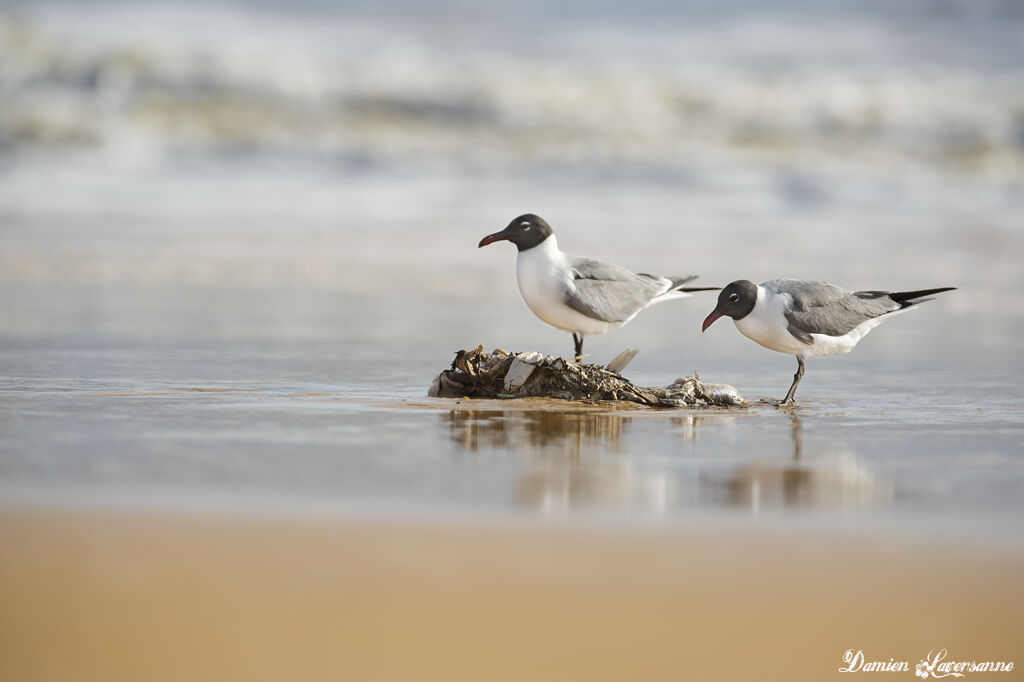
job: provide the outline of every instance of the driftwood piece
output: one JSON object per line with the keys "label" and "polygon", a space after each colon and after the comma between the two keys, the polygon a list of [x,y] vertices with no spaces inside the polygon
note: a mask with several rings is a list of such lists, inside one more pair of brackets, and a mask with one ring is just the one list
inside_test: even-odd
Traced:
{"label": "driftwood piece", "polygon": [[434,381],[428,392],[431,397],[504,398],[543,397],[568,400],[620,400],[651,406],[672,407],[708,405],[723,406],[745,405],[746,401],[731,385],[703,383],[696,377],[681,378],[665,388],[648,388],[637,386],[617,373],[598,365],[572,362],[535,352],[513,353],[498,349],[488,353],[480,346],[475,349],[458,351],[450,369],[443,371]]}

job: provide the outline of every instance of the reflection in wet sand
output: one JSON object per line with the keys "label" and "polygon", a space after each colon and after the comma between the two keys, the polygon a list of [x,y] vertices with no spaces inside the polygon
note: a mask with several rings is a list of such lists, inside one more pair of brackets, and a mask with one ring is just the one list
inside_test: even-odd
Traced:
{"label": "reflection in wet sand", "polygon": [[509,454],[516,456],[523,467],[516,478],[514,496],[519,506],[550,512],[575,508],[602,509],[632,509],[661,514],[672,508],[737,508],[759,512],[765,509],[865,509],[889,506],[894,496],[893,486],[869,471],[858,457],[843,447],[805,450],[803,418],[794,410],[789,412],[791,452],[781,456],[739,450],[740,446],[723,436],[723,429],[736,419],[723,414],[671,416],[675,438],[695,446],[701,435],[707,435],[696,458],[674,448],[664,456],[648,456],[651,444],[641,440],[642,449],[633,447],[633,433],[642,431],[642,417],[600,411],[490,410],[454,410],[445,414],[453,441],[462,449],[478,455]]}
{"label": "reflection in wet sand", "polygon": [[524,456],[526,467],[516,479],[515,499],[519,506],[551,512],[577,507],[643,508],[662,510],[668,505],[667,477],[662,471],[651,474],[637,472],[631,460],[625,456],[624,434],[628,434],[633,422],[631,417],[616,413],[593,411],[572,412],[541,410],[526,411],[480,410],[455,410],[445,417],[450,420],[452,439],[462,447],[475,453],[507,451]]}
{"label": "reflection in wet sand", "polygon": [[793,508],[824,509],[864,509],[888,506],[894,496],[893,485],[877,479],[854,454],[843,449],[804,451],[803,420],[795,411],[790,411],[793,452],[791,460],[758,460],[747,462],[722,472],[702,472],[699,484],[701,502],[706,505],[746,508],[756,513],[764,509]]}
{"label": "reflection in wet sand", "polygon": [[557,451],[577,459],[586,446],[595,446],[615,450],[623,433],[624,428],[628,428],[629,418],[619,414],[603,412],[572,412],[537,410],[528,411],[498,410],[453,410],[443,417],[450,422],[453,440],[468,451],[509,449],[538,451],[542,449]]}
{"label": "reflection in wet sand", "polygon": [[[526,456],[527,468],[517,477],[515,498],[519,506],[551,512],[572,507],[654,508],[663,510],[667,504],[666,485],[667,477],[660,473],[650,476],[635,473],[630,460],[620,456],[624,450],[622,437],[631,427],[631,419],[620,414],[601,412],[470,410],[454,410],[445,417],[450,420],[452,438],[463,448],[475,453],[505,450]],[[617,455],[610,459],[603,454]]]}
{"label": "reflection in wet sand", "polygon": [[699,438],[702,428],[714,425],[720,427],[734,425],[736,418],[731,416],[721,414],[711,415],[687,414],[683,416],[673,417],[671,421],[674,426],[676,435],[686,441],[695,441]]}
{"label": "reflection in wet sand", "polygon": [[723,473],[702,473],[699,487],[702,505],[748,508],[754,512],[772,508],[846,509],[887,507],[894,497],[891,484],[879,481],[851,453],[839,451],[821,454],[802,464],[796,461],[789,463],[754,462],[737,467]]}
{"label": "reflection in wet sand", "polygon": [[629,461],[621,460],[583,467],[577,462],[553,462],[537,465],[522,475],[517,483],[516,500],[521,506],[551,512],[573,508],[631,508],[648,510],[659,513],[664,512],[671,504],[671,479],[667,473],[638,471]]}

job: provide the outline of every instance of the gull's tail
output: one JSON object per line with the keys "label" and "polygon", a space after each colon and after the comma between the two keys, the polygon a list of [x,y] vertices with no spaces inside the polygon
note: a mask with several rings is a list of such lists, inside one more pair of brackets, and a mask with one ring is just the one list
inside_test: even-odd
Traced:
{"label": "gull's tail", "polygon": [[707,291],[715,291],[720,289],[720,287],[688,287],[684,285],[696,278],[696,275],[681,277],[676,276],[670,277],[659,277],[645,274],[641,274],[641,276],[650,278],[658,281],[663,287],[666,280],[670,281],[670,286],[661,293],[654,296],[645,306],[670,300],[690,297],[692,292]]}
{"label": "gull's tail", "polygon": [[900,304],[902,309],[910,306],[932,300],[931,298],[923,298],[931,295],[948,291],[956,290],[956,287],[944,287],[939,288],[907,292],[895,292],[889,293],[889,297],[894,301]]}
{"label": "gull's tail", "polygon": [[673,276],[668,278],[673,284],[666,293],[671,292],[679,292],[686,293],[700,291],[716,291],[721,289],[721,287],[685,287],[683,285],[697,278],[699,276],[693,275],[683,277]]}

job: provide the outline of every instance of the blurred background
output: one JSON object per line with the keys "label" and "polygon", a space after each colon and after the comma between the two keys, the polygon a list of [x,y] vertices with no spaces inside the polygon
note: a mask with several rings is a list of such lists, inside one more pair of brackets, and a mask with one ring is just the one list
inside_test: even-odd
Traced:
{"label": "blurred background", "polygon": [[[3,327],[6,336],[83,335],[392,343],[438,355],[479,342],[564,353],[565,340],[533,319],[518,300],[508,248],[476,252],[475,242],[522,212],[539,212],[556,228],[564,249],[647,271],[700,275],[704,284],[782,276],[828,279],[853,288],[904,289],[955,284],[970,291],[942,305],[985,333],[1020,332],[1021,243],[1024,196],[1024,8],[1015,0],[815,1],[541,3],[537,2],[135,2],[0,1],[0,196]],[[699,361],[695,352],[658,358],[652,354],[698,343],[695,326],[711,306],[703,299],[656,311],[657,321],[589,346],[610,356],[629,344],[646,350],[636,362]],[[738,335],[722,332],[716,341],[731,345]]]}
{"label": "blurred background", "polygon": [[[54,622],[64,623],[69,669],[111,671],[90,615],[110,604],[127,604],[110,631],[129,637],[157,611],[185,609],[164,623],[168,639],[190,635],[194,601],[222,593],[265,610],[212,614],[195,647],[288,611],[322,620],[317,637],[333,631],[333,620],[292,591],[307,583],[344,601],[357,589],[427,596],[423,629],[438,621],[421,569],[473,604],[487,603],[489,584],[458,592],[474,569],[495,571],[537,598],[538,613],[583,614],[548,600],[584,562],[601,594],[621,598],[574,622],[587,651],[588,627],[624,616],[639,594],[623,575],[653,576],[649,616],[668,626],[613,650],[666,671],[637,652],[691,626],[676,620],[692,603],[669,569],[722,591],[699,622],[713,622],[741,602],[766,607],[744,617],[758,639],[783,610],[797,623],[818,622],[817,601],[834,593],[831,610],[886,609],[897,598],[918,621],[833,620],[816,634],[814,680],[867,632],[909,659],[954,641],[977,647],[1021,633],[1020,554],[1024,372],[1024,4],[1016,0],[462,1],[0,0],[0,532],[0,596],[9,605],[0,627],[8,646],[0,676],[34,680]],[[566,355],[571,337],[534,319],[516,291],[513,247],[475,245],[525,211],[546,217],[566,251],[667,275],[697,274],[705,286],[786,276],[828,280],[854,289],[960,288],[876,331],[848,356],[809,362],[798,409],[676,414],[459,404],[425,399],[426,388],[459,349],[483,345]],[[711,294],[653,307],[619,330],[586,341],[592,361],[605,363],[627,346],[642,349],[625,374],[641,385],[663,385],[695,371],[755,399],[782,397],[795,368],[792,358],[761,349],[723,321],[701,336],[699,323],[715,304]],[[863,588],[861,560],[831,546],[832,564],[814,558],[818,542],[839,533],[909,553],[874,565],[879,575],[965,598],[941,619],[895,582]],[[949,575],[922,570],[928,539],[948,534],[1016,552]],[[217,527],[242,512],[272,519],[342,519],[308,547],[295,531],[264,524],[234,545],[238,527]],[[595,553],[565,556],[546,544],[550,518],[601,529]],[[434,519],[442,538],[380,531],[381,520]],[[794,555],[833,579],[805,592],[807,574],[789,570]],[[200,524],[203,534],[147,518],[156,510]],[[122,665],[155,681],[146,648]],[[747,546],[758,547],[765,575],[743,574]],[[388,650],[384,624],[360,679],[374,679],[375,652]],[[466,606],[465,637],[492,615]],[[81,509],[119,511],[81,529]],[[651,542],[634,546],[616,534],[624,524]],[[178,557],[218,557],[191,572]],[[770,583],[781,601],[765,606],[760,586]],[[77,602],[50,594],[54,584],[68,584]],[[621,670],[595,661],[589,680]],[[353,556],[366,564],[366,576],[345,573]],[[500,527],[510,519],[525,524],[511,540]],[[249,642],[233,640],[240,659],[253,654]],[[780,654],[761,641],[761,661]]]}

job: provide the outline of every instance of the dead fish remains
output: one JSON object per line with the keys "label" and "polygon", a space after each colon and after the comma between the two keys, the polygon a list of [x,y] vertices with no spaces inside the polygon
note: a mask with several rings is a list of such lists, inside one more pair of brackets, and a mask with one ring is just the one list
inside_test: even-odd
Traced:
{"label": "dead fish remains", "polygon": [[[705,383],[694,377],[681,378],[663,388],[638,387],[615,371],[598,365],[572,362],[537,352],[510,353],[501,349],[487,352],[480,346],[475,349],[458,351],[450,369],[441,372],[434,380],[428,392],[430,397],[507,399],[529,397],[543,397],[576,401],[617,400],[659,407],[710,406],[742,406],[748,403],[731,385]],[[626,351],[608,365],[620,371],[634,355],[635,351]]]}

